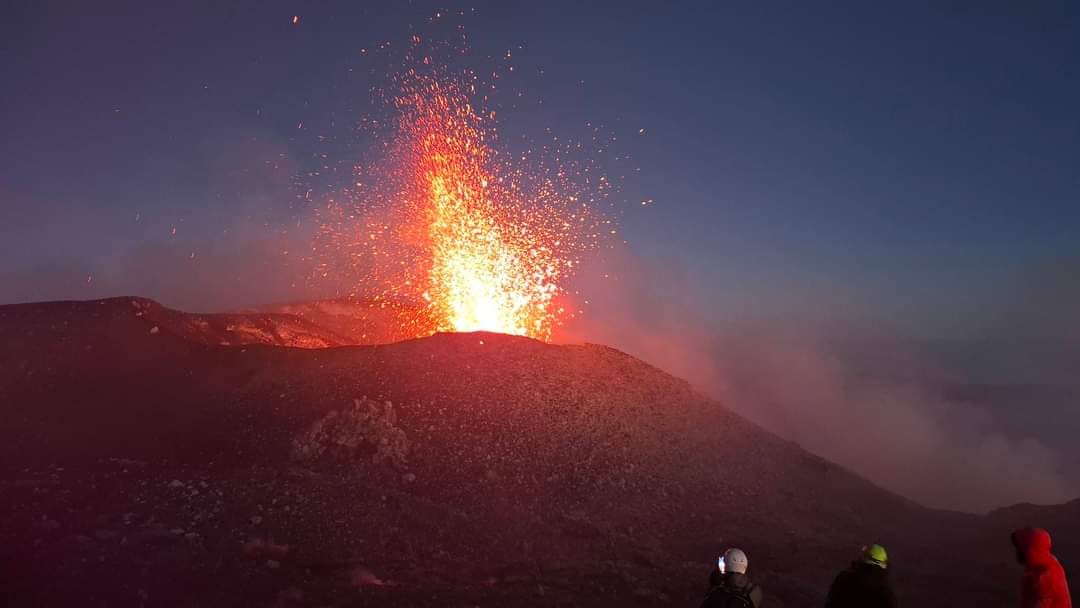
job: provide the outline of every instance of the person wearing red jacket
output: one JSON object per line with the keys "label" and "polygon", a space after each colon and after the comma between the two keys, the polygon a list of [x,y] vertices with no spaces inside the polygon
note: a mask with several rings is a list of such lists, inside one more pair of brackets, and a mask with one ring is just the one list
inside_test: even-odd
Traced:
{"label": "person wearing red jacket", "polygon": [[1035,528],[1023,528],[1013,532],[1011,538],[1019,561],[1025,568],[1023,578],[1021,596],[1021,608],[1072,608],[1068,585],[1063,567],[1051,553],[1051,536],[1046,530]]}

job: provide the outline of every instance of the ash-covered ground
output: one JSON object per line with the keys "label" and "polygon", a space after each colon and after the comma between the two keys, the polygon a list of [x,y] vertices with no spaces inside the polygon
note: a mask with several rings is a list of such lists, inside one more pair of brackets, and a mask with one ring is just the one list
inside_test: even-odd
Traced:
{"label": "ash-covered ground", "polygon": [[1018,506],[983,517],[930,510],[898,497],[751,424],[668,374],[612,349],[598,345],[557,346],[499,334],[449,334],[388,345],[345,346],[351,339],[299,316],[264,314],[188,315],[136,298],[0,306],[0,595],[11,606],[688,606],[699,603],[717,554],[732,544],[748,551],[753,578],[764,587],[768,607],[820,605],[833,577],[865,542],[881,542],[890,548],[894,581],[904,605],[983,606],[1013,604],[1020,574],[1007,539],[1013,525],[1043,525],[1055,532],[1057,552],[1067,566],[1080,563],[1080,501],[1057,507]]}

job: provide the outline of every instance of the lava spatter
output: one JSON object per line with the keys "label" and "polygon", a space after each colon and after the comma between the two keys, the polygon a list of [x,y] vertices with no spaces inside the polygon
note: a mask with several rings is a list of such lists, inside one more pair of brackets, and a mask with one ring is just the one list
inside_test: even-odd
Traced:
{"label": "lava spatter", "polygon": [[395,80],[399,91],[393,98],[394,126],[374,164],[358,168],[358,186],[345,203],[332,203],[324,214],[322,239],[348,256],[358,275],[356,293],[369,294],[381,307],[413,311],[400,317],[404,335],[420,336],[439,331],[493,331],[547,340],[567,313],[559,301],[566,291],[565,283],[584,253],[596,247],[602,238],[601,223],[607,223],[592,206],[603,193],[607,178],[574,180],[582,174],[582,168],[549,152],[547,163],[535,161],[544,154],[501,152],[498,147],[494,112],[480,110],[473,100],[477,86],[474,75],[451,76],[440,70],[407,70]]}

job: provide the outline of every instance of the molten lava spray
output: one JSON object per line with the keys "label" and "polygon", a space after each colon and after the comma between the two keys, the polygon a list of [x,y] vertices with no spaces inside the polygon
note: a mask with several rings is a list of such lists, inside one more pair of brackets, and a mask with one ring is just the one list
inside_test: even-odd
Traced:
{"label": "molten lava spray", "polygon": [[563,282],[573,271],[580,255],[596,247],[609,220],[602,219],[591,207],[608,189],[606,177],[592,178],[591,168],[568,160],[571,149],[545,148],[547,163],[533,159],[546,156],[529,152],[499,155],[493,112],[479,111],[470,99],[476,92],[476,80],[410,70],[396,80],[401,90],[392,101],[397,115],[392,134],[383,145],[384,155],[372,166],[358,170],[357,189],[348,195],[349,202],[328,204],[322,236],[336,251],[345,251],[358,273],[357,295],[373,293],[380,306],[397,309],[403,335],[420,336],[439,331],[490,331],[548,339],[567,313],[559,299],[566,294]]}
{"label": "molten lava spray", "polygon": [[544,236],[529,225],[528,219],[505,211],[522,212],[521,206],[505,204],[514,194],[496,187],[497,178],[489,172],[491,151],[479,118],[463,93],[436,81],[419,80],[420,88],[408,92],[397,100],[403,110],[403,131],[412,134],[407,143],[411,148],[418,215],[426,229],[430,254],[428,289],[423,293],[440,328],[461,331],[484,330],[546,338],[550,335],[553,314],[548,310],[559,288],[557,283],[562,264],[545,242]]}

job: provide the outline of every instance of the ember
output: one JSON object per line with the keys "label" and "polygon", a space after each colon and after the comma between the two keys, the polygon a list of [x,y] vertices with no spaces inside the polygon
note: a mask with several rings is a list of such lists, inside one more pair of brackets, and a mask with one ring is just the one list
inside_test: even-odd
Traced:
{"label": "ember", "polygon": [[[474,75],[454,77],[434,68],[424,73],[410,69],[396,80],[400,90],[391,102],[397,114],[393,131],[384,144],[385,155],[370,167],[362,167],[348,203],[332,203],[323,211],[322,244],[345,254],[358,272],[357,293],[375,293],[381,307],[415,310],[401,320],[407,335],[422,336],[438,331],[491,331],[547,339],[567,314],[559,302],[580,256],[613,232],[593,207],[609,186],[606,178],[589,179],[588,169],[572,163],[559,164],[559,152],[548,147],[539,154],[501,152],[496,148],[495,111],[483,111],[473,104],[477,83]],[[537,165],[546,151],[555,166]]]}

